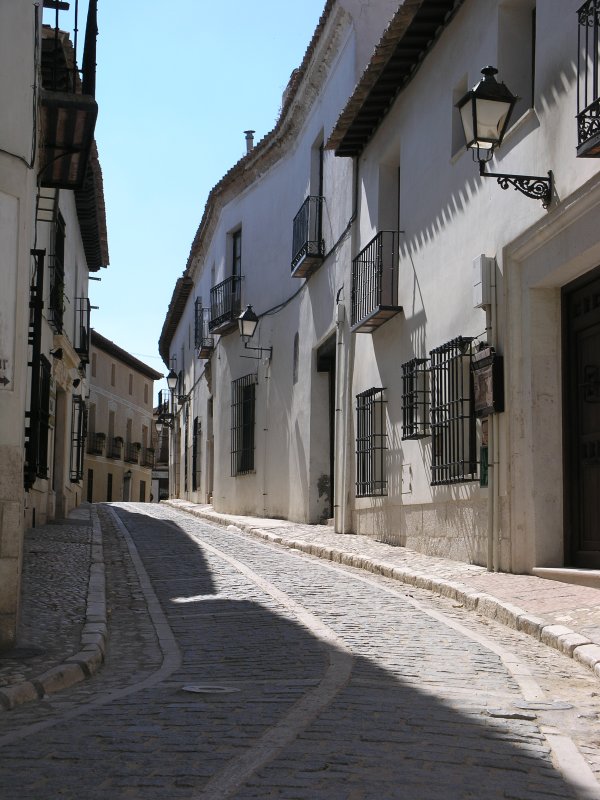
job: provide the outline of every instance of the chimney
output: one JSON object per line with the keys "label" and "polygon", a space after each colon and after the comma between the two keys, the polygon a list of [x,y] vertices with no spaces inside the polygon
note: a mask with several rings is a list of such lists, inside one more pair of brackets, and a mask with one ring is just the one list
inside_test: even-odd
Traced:
{"label": "chimney", "polygon": [[253,149],[254,143],[254,136],[255,130],[244,130],[246,142],[246,152],[249,153]]}

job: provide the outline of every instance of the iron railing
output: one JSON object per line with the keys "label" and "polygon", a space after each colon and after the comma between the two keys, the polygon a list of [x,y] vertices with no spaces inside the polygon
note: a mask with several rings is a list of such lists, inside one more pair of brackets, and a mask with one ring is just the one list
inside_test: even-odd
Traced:
{"label": "iron railing", "polygon": [[429,405],[430,401],[430,387],[428,359],[415,358],[410,361],[402,364],[402,439],[420,439],[430,435]]}
{"label": "iron railing", "polygon": [[86,297],[76,298],[74,348],[80,357],[82,362],[87,364],[89,360],[90,334],[90,300]]}
{"label": "iron railing", "polygon": [[231,419],[231,475],[235,476],[245,474],[254,470],[254,439],[255,417],[255,389],[257,381],[256,374],[249,374],[232,382]]}
{"label": "iron railing", "polygon": [[578,156],[600,156],[600,44],[599,40],[600,18],[600,0],[588,0],[578,9],[578,50],[577,95]]}
{"label": "iron railing", "polygon": [[127,462],[132,463],[137,463],[140,449],[140,445],[137,443],[125,442],[124,460]]}
{"label": "iron railing", "polygon": [[106,435],[103,433],[89,433],[87,439],[87,453],[94,455],[103,455],[104,446],[106,441]]}
{"label": "iron railing", "polygon": [[241,311],[241,276],[232,276],[211,288],[211,294],[210,321],[208,327],[210,332],[218,331],[221,328],[235,322]]}
{"label": "iron railing", "polygon": [[115,437],[107,443],[106,457],[113,459],[122,459],[123,440],[119,437]]}
{"label": "iron railing", "polygon": [[70,482],[78,483],[83,479],[84,447],[87,430],[87,408],[84,399],[76,394],[72,398],[71,441],[70,476]]}
{"label": "iron railing", "polygon": [[154,457],[155,453],[154,448],[142,448],[141,461],[141,466],[152,468],[154,467]]}
{"label": "iron railing", "polygon": [[387,495],[387,466],[386,462],[387,440],[387,433],[385,409],[386,402],[383,396],[384,388],[372,388],[356,396],[357,427],[356,444],[356,462],[357,470],[356,491],[357,497],[380,496]]}
{"label": "iron railing", "polygon": [[58,256],[54,255],[49,258],[50,285],[48,309],[48,321],[53,330],[57,334],[61,334],[63,329],[64,311],[64,267],[61,259]]}
{"label": "iron railing", "polygon": [[471,347],[472,337],[458,337],[430,352],[431,384],[432,485],[440,485],[474,481],[478,479],[478,467],[476,453],[476,425],[474,411],[471,366]]}
{"label": "iron railing", "polygon": [[381,310],[397,309],[398,277],[398,233],[394,231],[380,231],[353,260],[351,303],[351,323],[353,327],[366,320]]}
{"label": "iron railing", "polygon": [[312,258],[321,260],[324,256],[324,243],[322,235],[322,212],[323,198],[319,196],[308,196],[303,203],[293,221],[292,254],[291,269],[293,273],[301,261],[306,258]]}

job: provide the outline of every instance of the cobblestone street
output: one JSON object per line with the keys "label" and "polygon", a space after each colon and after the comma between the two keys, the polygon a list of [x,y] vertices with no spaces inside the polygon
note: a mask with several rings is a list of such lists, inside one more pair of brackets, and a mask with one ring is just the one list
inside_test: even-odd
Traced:
{"label": "cobblestone street", "polygon": [[328,562],[210,524],[166,506],[124,504],[99,508],[103,536],[109,637],[105,663],[95,675],[73,687],[0,714],[0,798],[56,798],[266,798],[406,798],[422,800],[582,798],[600,797],[600,683],[590,670],[527,635],[468,612],[457,603],[354,568]]}

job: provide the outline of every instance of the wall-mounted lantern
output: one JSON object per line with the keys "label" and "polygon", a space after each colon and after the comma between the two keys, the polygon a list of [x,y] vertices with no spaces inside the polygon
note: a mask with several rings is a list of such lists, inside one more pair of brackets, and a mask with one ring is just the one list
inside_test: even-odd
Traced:
{"label": "wall-mounted lantern", "polygon": [[254,351],[260,354],[257,356],[241,356],[248,358],[259,359],[263,358],[263,353],[267,353],[269,361],[272,357],[273,348],[249,347],[248,342],[253,336],[257,327],[259,319],[253,310],[251,305],[248,305],[244,311],[238,318],[238,324],[239,332],[244,344],[245,349]]}
{"label": "wall-mounted lantern", "polygon": [[541,200],[544,208],[548,207],[552,199],[553,187],[553,174],[549,170],[547,178],[534,176],[492,173],[485,172],[485,165],[492,157],[496,148],[501,144],[508,126],[517,99],[503,83],[498,83],[494,77],[498,71],[493,67],[489,66],[482,69],[483,78],[463,96],[456,106],[459,112],[464,131],[467,148],[473,150],[473,159],[479,162],[481,177],[495,177],[502,189],[512,186],[527,197]]}

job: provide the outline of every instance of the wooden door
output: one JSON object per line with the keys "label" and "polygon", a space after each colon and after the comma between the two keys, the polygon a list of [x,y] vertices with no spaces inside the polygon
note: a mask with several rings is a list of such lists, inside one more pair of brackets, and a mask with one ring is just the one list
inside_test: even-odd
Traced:
{"label": "wooden door", "polygon": [[600,270],[596,271],[566,288],[563,293],[564,339],[565,412],[564,420],[565,462],[566,560],[568,564],[579,567],[600,568]]}

